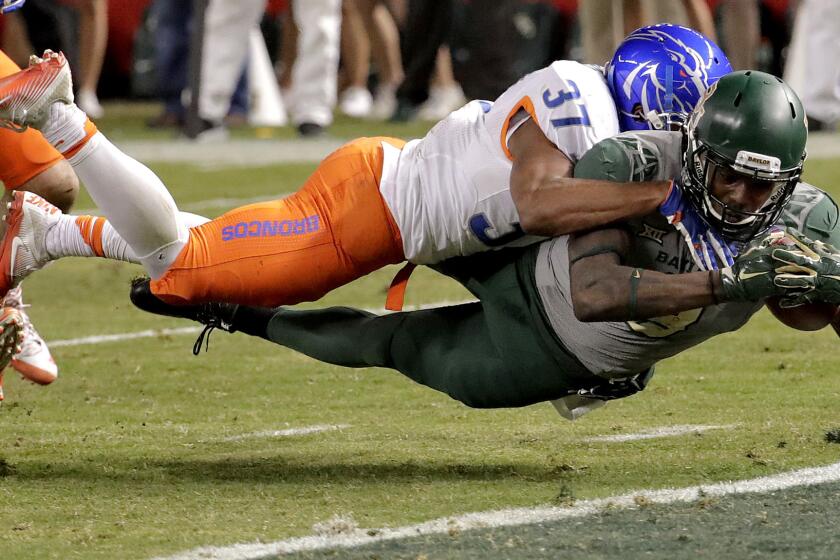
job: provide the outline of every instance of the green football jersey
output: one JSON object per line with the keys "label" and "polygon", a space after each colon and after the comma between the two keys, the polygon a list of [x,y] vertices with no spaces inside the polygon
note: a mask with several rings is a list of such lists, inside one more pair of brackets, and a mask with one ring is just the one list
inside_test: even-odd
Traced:
{"label": "green football jersey", "polygon": [[[674,355],[715,335],[737,329],[762,307],[763,303],[733,302],[685,311],[677,314],[640,321],[581,322],[576,319],[572,308],[568,258],[568,237],[560,237],[542,244],[536,266],[536,281],[542,302],[553,329],[565,347],[593,373],[607,377],[621,377],[643,371],[658,361]],[[575,177],[621,181],[667,180],[679,176],[682,166],[682,137],[680,132],[645,131],[625,134],[600,142],[579,161],[575,169]],[[626,265],[670,273],[684,273],[698,270],[683,237],[657,212],[628,221],[627,225],[635,241]],[[807,236],[840,246],[837,205],[826,193],[811,185],[800,183],[780,220],[784,224],[802,230]]]}

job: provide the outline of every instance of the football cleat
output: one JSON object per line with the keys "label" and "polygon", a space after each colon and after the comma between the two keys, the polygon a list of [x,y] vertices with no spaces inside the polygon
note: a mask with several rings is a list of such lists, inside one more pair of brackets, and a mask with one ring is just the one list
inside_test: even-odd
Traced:
{"label": "football cleat", "polygon": [[0,80],[0,126],[21,132],[30,127],[40,130],[44,127],[50,117],[50,106],[56,102],[63,102],[68,104],[73,102],[72,81],[69,65],[63,54],[47,50],[42,57],[31,56],[28,68],[6,77]]}
{"label": "football cleat", "polygon": [[150,278],[138,278],[131,282],[130,299],[137,308],[150,313],[173,317],[190,319],[206,326],[194,344],[193,352],[196,356],[200,352],[202,344],[206,339],[209,348],[209,334],[216,328],[232,333],[236,330],[233,326],[233,318],[239,306],[238,304],[212,302],[193,305],[173,305],[165,302],[151,292]]}
{"label": "football cleat", "polygon": [[58,377],[58,369],[46,343],[34,327],[28,315],[24,310],[25,306],[22,301],[22,291],[20,287],[16,287],[7,294],[3,303],[5,306],[17,309],[21,318],[22,339],[19,351],[12,357],[11,366],[25,378],[35,383],[43,385],[52,383]]}
{"label": "football cleat", "polygon": [[3,387],[3,371],[10,363],[14,354],[20,350],[22,341],[22,320],[19,313],[15,308],[8,307],[0,309],[0,401],[4,400]]}
{"label": "football cleat", "polygon": [[46,233],[59,219],[62,214],[61,210],[34,193],[22,191],[11,191],[11,202],[7,202],[7,212],[4,218],[4,224],[0,224],[4,229],[0,245],[0,297],[3,297],[23,279],[32,272],[41,268],[51,260],[46,250]]}

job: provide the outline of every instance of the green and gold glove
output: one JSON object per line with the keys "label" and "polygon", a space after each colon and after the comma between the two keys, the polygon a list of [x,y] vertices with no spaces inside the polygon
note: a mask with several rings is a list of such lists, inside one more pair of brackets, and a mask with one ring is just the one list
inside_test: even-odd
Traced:
{"label": "green and gold glove", "polygon": [[840,251],[831,245],[820,241],[814,241],[800,234],[795,247],[785,248],[776,248],[773,252],[773,258],[780,272],[776,277],[776,284],[790,291],[780,302],[781,307],[792,307],[817,302],[827,302],[835,305],[840,304]]}
{"label": "green and gold glove", "polygon": [[803,267],[796,267],[775,257],[776,253],[782,251],[784,255],[798,251],[807,246],[809,240],[793,229],[775,228],[762,237],[751,242],[736,258],[732,266],[721,269],[720,275],[724,301],[759,301],[774,296],[784,296],[791,299],[800,297],[802,290],[800,286],[813,272]]}

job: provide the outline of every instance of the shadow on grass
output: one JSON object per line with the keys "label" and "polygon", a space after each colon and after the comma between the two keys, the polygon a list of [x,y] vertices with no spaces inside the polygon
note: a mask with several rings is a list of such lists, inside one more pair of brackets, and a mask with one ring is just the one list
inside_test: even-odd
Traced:
{"label": "shadow on grass", "polygon": [[427,463],[417,461],[395,462],[340,463],[327,460],[302,462],[288,460],[277,456],[257,459],[227,458],[215,459],[186,459],[135,461],[115,461],[106,457],[82,463],[47,463],[35,461],[18,462],[8,476],[23,481],[67,479],[85,482],[98,480],[123,481],[146,481],[152,483],[248,482],[286,484],[326,483],[414,484],[422,482],[483,481],[505,481],[513,479],[537,483],[564,481],[580,475],[581,471],[547,465],[498,463],[468,464],[459,462]]}

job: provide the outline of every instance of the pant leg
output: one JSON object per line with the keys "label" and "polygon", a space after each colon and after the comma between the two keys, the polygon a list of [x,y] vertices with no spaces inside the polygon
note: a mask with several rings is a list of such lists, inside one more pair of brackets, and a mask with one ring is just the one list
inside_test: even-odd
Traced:
{"label": "pant leg", "polygon": [[231,98],[229,114],[237,114],[247,116],[249,109],[249,96],[250,92],[247,68],[247,56],[246,58],[246,64],[243,69]]}
{"label": "pant leg", "polygon": [[249,33],[258,23],[265,7],[265,0],[242,0],[238,2],[231,2],[227,0],[211,0],[208,5],[205,20],[205,31],[201,69],[201,87],[199,97],[199,113],[202,118],[212,122],[221,122],[229,110],[231,99],[247,55],[249,43]]}
{"label": "pant leg", "polygon": [[805,40],[807,80],[804,87],[800,92],[802,102],[809,117],[834,125],[840,121],[840,66],[837,62],[840,51],[840,37],[837,32],[840,27],[840,5],[836,2],[821,2],[817,0],[806,0],[800,5],[801,15],[804,20],[804,27],[807,31]]}
{"label": "pant leg", "polygon": [[152,291],[167,302],[184,304],[211,301],[222,301],[252,305],[273,306],[316,300],[331,290],[381,267],[404,261],[400,232],[379,190],[383,158],[382,141],[401,147],[403,142],[395,139],[367,138],[350,142],[326,158],[298,192],[284,199],[241,207],[205,224],[190,230],[187,244],[163,276],[152,282]]}
{"label": "pant leg", "polygon": [[192,0],[156,0],[152,8],[158,21],[155,45],[155,60],[157,68],[158,89],[167,113],[183,116],[185,112],[182,102],[182,93],[187,85],[187,66],[189,58],[189,23],[192,16]]}
{"label": "pant leg", "polygon": [[603,381],[594,377],[567,351],[551,338],[544,318],[534,310],[536,294],[526,277],[533,274],[533,250],[502,252],[448,260],[435,268],[462,283],[482,300],[476,303],[380,316],[351,308],[334,308],[304,311],[279,309],[275,312],[263,332],[264,314],[258,319],[259,328],[242,330],[261,335],[272,341],[326,362],[349,367],[385,367],[395,369],[417,382],[445,393],[471,407],[486,408],[523,406],[566,396],[571,388],[591,386]]}
{"label": "pant leg", "polygon": [[269,322],[267,339],[324,362],[350,367],[385,367],[397,370],[416,382],[442,392],[470,407],[479,408],[516,407],[537,403],[567,393],[561,376],[545,375],[540,371],[531,370],[532,361],[511,362],[498,352],[488,319],[480,302],[462,305],[379,316],[356,309],[339,307],[306,311],[279,309]]}
{"label": "pant leg", "polygon": [[298,30],[297,55],[292,71],[292,81],[290,97],[292,101],[290,109],[293,124],[312,123],[325,127],[332,125],[334,108],[336,103],[341,19],[341,0],[293,0],[292,13]]}
{"label": "pant leg", "polygon": [[409,0],[407,16],[400,34],[400,46],[405,76],[396,93],[398,100],[411,105],[419,105],[427,99],[432,75],[434,71],[439,48],[449,40],[453,8],[451,0]]}

